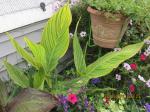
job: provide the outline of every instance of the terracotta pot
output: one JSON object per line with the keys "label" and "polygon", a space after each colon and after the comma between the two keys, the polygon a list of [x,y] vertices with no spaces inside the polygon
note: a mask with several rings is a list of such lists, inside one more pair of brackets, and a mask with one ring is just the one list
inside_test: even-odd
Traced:
{"label": "terracotta pot", "polygon": [[113,14],[109,13],[96,10],[90,7],[87,8],[89,9],[87,9],[91,16],[92,29],[93,35],[93,39],[95,44],[101,47],[108,48],[112,48],[116,47],[119,41],[120,41],[126,30],[129,22],[129,18],[126,17],[120,14]]}

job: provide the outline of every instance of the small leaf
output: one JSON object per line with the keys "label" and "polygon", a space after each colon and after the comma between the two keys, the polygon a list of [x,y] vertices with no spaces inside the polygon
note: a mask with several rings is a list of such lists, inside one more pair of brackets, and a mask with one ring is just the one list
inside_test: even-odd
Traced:
{"label": "small leaf", "polygon": [[25,75],[23,71],[22,71],[18,68],[10,64],[6,61],[4,61],[5,67],[6,67],[10,77],[14,82],[16,84],[22,87],[22,88],[26,88],[29,87],[29,80],[26,75]]}
{"label": "small leaf", "polygon": [[57,104],[57,99],[48,93],[35,90],[36,89],[25,89],[23,90],[8,104],[6,108],[7,110],[7,112],[48,112],[52,110],[50,109],[53,109]]}

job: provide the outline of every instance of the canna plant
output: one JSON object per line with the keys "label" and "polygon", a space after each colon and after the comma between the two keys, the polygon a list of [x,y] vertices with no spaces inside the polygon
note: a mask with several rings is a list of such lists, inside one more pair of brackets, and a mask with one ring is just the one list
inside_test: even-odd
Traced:
{"label": "canna plant", "polygon": [[31,87],[36,89],[43,90],[45,89],[44,84],[45,86],[45,82],[49,87],[51,89],[53,84],[51,83],[53,83],[52,78],[53,80],[53,73],[57,65],[60,58],[63,57],[67,50],[69,45],[69,27],[71,23],[71,14],[69,6],[69,4],[66,4],[55,14],[50,18],[43,30],[41,40],[39,44],[35,43],[31,41],[27,38],[24,38],[25,41],[29,49],[29,52],[21,47],[18,43],[11,35],[7,33],[7,34],[9,37],[11,42],[16,49],[19,54],[30,64],[37,70],[33,76],[33,78],[32,85],[29,80],[29,79],[24,73],[22,70],[12,65],[6,61],[4,61],[4,63],[6,67],[10,77],[14,82],[16,84],[23,88],[26,88]]}
{"label": "canna plant", "polygon": [[[144,44],[144,42],[136,43],[138,44],[129,45],[123,48],[122,49],[121,51],[117,52],[111,52],[107,54],[102,57],[99,58],[94,62],[89,65],[86,65],[85,57],[79,42],[77,35],[77,28],[76,29],[73,40],[73,51],[75,67],[77,72],[78,78],[74,79],[68,81],[58,82],[57,89],[53,92],[66,94],[66,90],[70,89],[70,88],[75,92],[77,92],[81,87],[86,85],[90,79],[95,78],[96,78],[108,75],[110,73],[115,69],[122,63],[135,55],[140,51]],[[78,21],[77,27],[78,27],[79,22]],[[150,37],[147,38],[150,39]]]}

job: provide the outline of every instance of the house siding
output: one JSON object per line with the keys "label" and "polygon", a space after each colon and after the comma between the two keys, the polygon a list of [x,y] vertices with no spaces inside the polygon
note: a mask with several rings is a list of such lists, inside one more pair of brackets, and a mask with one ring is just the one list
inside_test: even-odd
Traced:
{"label": "house siding", "polygon": [[[5,68],[3,64],[3,60],[6,59],[11,63],[11,64],[16,65],[18,64],[19,66],[24,67],[25,65],[25,63],[23,63],[23,59],[17,54],[15,48],[13,47],[5,33],[1,33],[3,34],[0,34],[0,77],[4,80],[8,80],[9,78],[7,77],[7,73]],[[31,40],[37,43],[38,42],[40,41],[41,33],[45,24],[47,20],[43,20],[43,21],[36,23],[23,27],[10,31],[9,32],[22,47],[25,48],[26,46],[26,45],[23,39],[24,37],[25,36],[29,38]]]}

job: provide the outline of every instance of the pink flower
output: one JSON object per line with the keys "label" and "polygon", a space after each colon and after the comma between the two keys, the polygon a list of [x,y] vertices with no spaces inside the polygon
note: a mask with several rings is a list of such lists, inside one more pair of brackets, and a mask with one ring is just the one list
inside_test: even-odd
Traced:
{"label": "pink flower", "polygon": [[150,89],[150,78],[146,83],[147,87],[149,87]]}
{"label": "pink flower", "polygon": [[137,70],[137,64],[135,63],[131,63],[133,64],[130,64],[131,69],[133,70]]}
{"label": "pink flower", "polygon": [[135,87],[134,84],[131,84],[129,87],[130,92],[134,92],[135,91]]}
{"label": "pink flower", "polygon": [[77,95],[75,94],[69,94],[67,99],[70,103],[75,104],[78,100]]}
{"label": "pink flower", "polygon": [[141,54],[140,56],[140,60],[143,61],[145,61],[147,57],[145,54]]}

